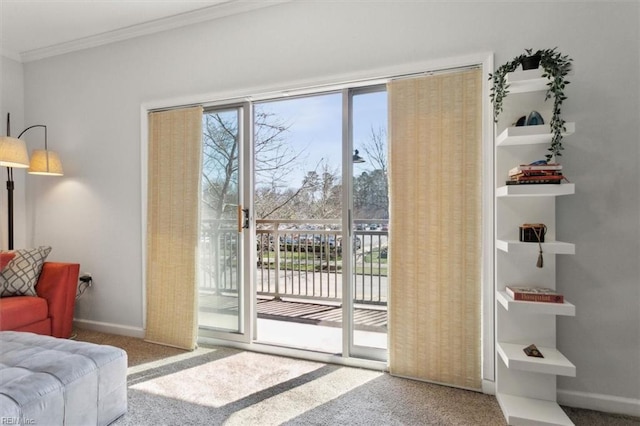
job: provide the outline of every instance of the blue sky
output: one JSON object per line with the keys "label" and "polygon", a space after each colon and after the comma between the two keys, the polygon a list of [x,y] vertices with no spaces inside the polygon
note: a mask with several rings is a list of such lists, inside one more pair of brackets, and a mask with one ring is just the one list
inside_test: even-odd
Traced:
{"label": "blue sky", "polygon": [[[302,157],[303,165],[297,167],[290,180],[292,188],[298,186],[307,171],[313,170],[320,159],[325,159],[332,169],[336,170],[339,175],[341,171],[342,135],[342,97],[341,93],[326,94],[286,99],[261,103],[259,107],[265,111],[276,114],[290,125],[285,137],[295,151],[304,151]],[[354,149],[360,149],[360,155],[364,156],[362,144],[369,139],[372,125],[375,129],[387,127],[387,106],[386,91],[359,95],[354,96],[353,116]],[[354,170],[356,174],[371,167],[370,163],[354,164]]]}

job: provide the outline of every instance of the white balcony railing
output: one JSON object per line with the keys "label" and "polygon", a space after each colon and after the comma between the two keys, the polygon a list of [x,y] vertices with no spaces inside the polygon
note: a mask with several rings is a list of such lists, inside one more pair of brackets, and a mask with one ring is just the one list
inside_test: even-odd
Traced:
{"label": "white balcony railing", "polygon": [[[342,265],[346,260],[342,248],[342,234],[339,221],[333,220],[258,220],[256,234],[257,263],[255,272],[257,294],[280,298],[286,297],[308,299],[342,301]],[[386,220],[356,220],[353,235],[353,249],[350,255],[353,262],[352,286],[355,303],[387,305],[387,269],[388,233]],[[216,294],[229,294],[237,292],[237,232],[232,221],[209,221],[203,224],[200,251],[200,291]]]}

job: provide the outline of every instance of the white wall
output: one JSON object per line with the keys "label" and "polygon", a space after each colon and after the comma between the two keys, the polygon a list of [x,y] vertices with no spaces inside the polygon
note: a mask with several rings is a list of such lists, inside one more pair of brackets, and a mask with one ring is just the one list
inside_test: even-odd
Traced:
{"label": "white wall", "polygon": [[575,59],[575,71],[564,110],[567,120],[577,122],[577,134],[566,140],[564,162],[567,176],[577,184],[577,194],[558,201],[558,237],[577,243],[577,255],[558,259],[558,286],[577,306],[577,317],[559,320],[559,346],[577,366],[578,377],[559,380],[559,386],[568,391],[640,400],[640,288],[639,153],[639,15],[637,3],[517,2],[448,3],[426,2],[294,2],[181,29],[25,64],[25,121],[48,123],[50,145],[61,153],[67,173],[58,180],[28,177],[29,191],[27,198],[33,244],[52,244],[54,259],[80,262],[94,276],[95,286],[79,300],[76,318],[140,329],[143,323],[142,305],[140,105],[169,98],[211,93],[236,92],[306,80],[415,62],[494,50],[496,66],[531,48],[557,47]]}
{"label": "white wall", "polygon": [[[7,112],[11,114],[11,136],[17,137],[25,127],[24,122],[24,76],[23,64],[7,57],[0,55],[0,134],[6,135]],[[19,169],[13,168],[14,178],[14,244],[15,248],[26,246],[26,232],[25,199],[26,189],[25,178],[26,174],[25,169]],[[0,168],[0,217],[0,249],[8,248],[7,237],[7,198],[6,183],[7,177],[6,168]],[[28,148],[32,148],[29,144]]]}

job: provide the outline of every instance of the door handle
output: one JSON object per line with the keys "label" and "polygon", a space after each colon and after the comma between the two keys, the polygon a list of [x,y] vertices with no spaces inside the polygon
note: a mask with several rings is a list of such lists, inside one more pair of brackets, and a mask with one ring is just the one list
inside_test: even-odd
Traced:
{"label": "door handle", "polygon": [[243,229],[248,229],[249,227],[249,209],[243,209],[242,206],[238,205],[237,210],[237,221],[238,233],[241,233]]}
{"label": "door handle", "polygon": [[249,210],[248,208],[246,209],[242,209],[243,217],[242,228],[245,229],[249,229]]}

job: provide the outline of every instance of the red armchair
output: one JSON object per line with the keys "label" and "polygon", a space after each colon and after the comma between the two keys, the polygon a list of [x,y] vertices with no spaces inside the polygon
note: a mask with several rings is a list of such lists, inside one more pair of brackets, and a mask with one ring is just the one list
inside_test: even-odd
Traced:
{"label": "red armchair", "polygon": [[63,338],[70,337],[72,330],[77,287],[79,274],[79,264],[49,262],[45,262],[35,288],[38,296],[16,296],[0,298],[0,331],[10,330],[17,331],[23,331]]}

